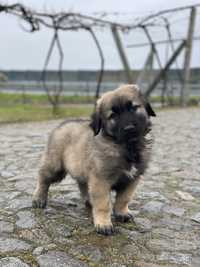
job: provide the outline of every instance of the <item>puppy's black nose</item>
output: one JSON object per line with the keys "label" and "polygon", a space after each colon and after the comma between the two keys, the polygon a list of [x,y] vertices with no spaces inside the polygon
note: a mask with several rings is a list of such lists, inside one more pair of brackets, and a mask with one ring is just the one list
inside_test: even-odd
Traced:
{"label": "puppy's black nose", "polygon": [[124,131],[130,132],[135,130],[135,126],[131,125],[127,125],[129,126],[124,127]]}

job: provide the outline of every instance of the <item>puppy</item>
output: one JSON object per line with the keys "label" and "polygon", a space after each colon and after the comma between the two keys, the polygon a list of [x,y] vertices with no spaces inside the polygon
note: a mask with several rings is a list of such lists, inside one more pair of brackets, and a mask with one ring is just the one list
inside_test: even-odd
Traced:
{"label": "puppy", "polygon": [[112,209],[111,202],[111,190],[116,191],[116,198],[113,210],[115,217],[121,221],[127,221],[131,219],[131,214],[128,207],[128,204],[132,198],[136,186],[147,166],[149,159],[150,150],[146,136],[151,129],[151,125],[150,116],[156,116],[150,105],[144,99],[136,85],[124,85],[115,90],[103,94],[97,102],[96,109],[89,122],[72,122],[64,123],[54,130],[50,136],[46,150],[43,157],[42,163],[37,180],[37,186],[33,196],[33,208],[44,208],[47,203],[47,198],[49,187],[52,183],[61,181],[68,173],[77,181],[85,203],[91,205],[92,209],[93,219],[96,231],[101,234],[109,235],[114,232],[113,226],[111,220]]}

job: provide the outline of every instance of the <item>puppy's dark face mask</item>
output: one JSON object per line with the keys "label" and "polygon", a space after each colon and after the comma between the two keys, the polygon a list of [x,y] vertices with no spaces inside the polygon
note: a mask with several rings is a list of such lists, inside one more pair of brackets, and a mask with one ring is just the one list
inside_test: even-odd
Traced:
{"label": "puppy's dark face mask", "polygon": [[91,126],[93,129],[96,136],[102,130],[103,135],[111,138],[117,143],[127,143],[136,141],[147,134],[151,129],[151,125],[150,116],[156,116],[150,104],[144,101],[141,95],[139,99],[133,99],[131,100],[121,96],[119,97],[115,97],[110,104],[109,109],[102,101],[100,104],[97,111],[93,114],[92,119]]}
{"label": "puppy's dark face mask", "polygon": [[102,133],[107,136],[113,138],[115,142],[120,143],[135,141],[137,141],[141,136],[145,136],[151,129],[151,125],[150,116],[155,116],[155,114],[150,105],[151,104],[147,104],[147,109],[138,104],[134,104],[129,101],[123,104],[113,105],[110,111],[104,114],[102,110],[93,114],[92,119],[91,125],[96,136],[102,129]]}
{"label": "puppy's dark face mask", "polygon": [[144,107],[140,104],[129,101],[119,101],[117,104],[112,106],[108,116],[102,118],[102,125],[103,133],[111,137],[118,143],[127,143],[136,141],[147,134],[151,129],[151,125],[150,116]]}

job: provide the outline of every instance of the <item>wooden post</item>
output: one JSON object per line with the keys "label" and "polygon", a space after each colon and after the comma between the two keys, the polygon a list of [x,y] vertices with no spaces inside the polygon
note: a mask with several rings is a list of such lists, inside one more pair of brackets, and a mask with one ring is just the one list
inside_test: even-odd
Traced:
{"label": "wooden post", "polygon": [[148,39],[151,46],[151,47],[156,59],[157,59],[157,62],[160,69],[162,69],[162,65],[157,51],[156,46],[152,39],[148,30],[146,26],[144,26],[142,27]]}
{"label": "wooden post", "polygon": [[152,82],[153,70],[154,54],[154,52],[152,46],[151,47],[151,48],[146,60],[146,61],[143,68],[140,72],[137,78],[137,80],[136,82],[139,87],[139,88],[143,88],[144,87],[143,83],[146,82],[148,84]]}
{"label": "wooden post", "polygon": [[180,100],[181,107],[182,105],[183,107],[187,105],[189,96],[190,94],[190,88],[189,84],[190,78],[190,65],[192,53],[192,49],[193,37],[195,26],[196,13],[196,9],[197,8],[193,7],[191,9],[189,25],[188,29],[188,33],[186,43],[185,55],[184,62],[184,73],[183,78],[184,76],[183,85],[181,89]]}
{"label": "wooden post", "polygon": [[124,67],[125,72],[127,81],[130,83],[133,83],[133,80],[130,67],[128,61],[127,57],[126,56],[125,51],[123,47],[122,42],[119,35],[117,28],[114,26],[113,25],[111,29],[112,31],[113,37],[117,47],[122,63]]}
{"label": "wooden post", "polygon": [[166,72],[177,57],[185,46],[185,41],[183,41],[178,47],[174,53],[170,58],[162,70],[160,70],[160,71],[153,81],[150,85],[145,94],[146,97],[150,97],[149,96],[154,89],[155,89],[157,85],[164,76]]}

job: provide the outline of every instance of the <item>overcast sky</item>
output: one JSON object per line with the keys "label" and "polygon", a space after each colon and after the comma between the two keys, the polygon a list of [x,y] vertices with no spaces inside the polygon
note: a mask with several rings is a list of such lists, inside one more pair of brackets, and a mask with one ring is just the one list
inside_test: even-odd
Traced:
{"label": "overcast sky", "polygon": [[[31,34],[23,31],[19,20],[13,16],[0,13],[0,69],[22,69],[26,70],[33,69],[42,69],[47,51],[49,46],[52,35],[52,31],[44,29],[40,31]],[[200,2],[195,0],[103,0],[35,0],[13,1],[0,1],[2,3],[12,3],[19,2],[31,8],[42,11],[54,12],[57,11],[69,11],[85,13],[102,12],[121,12],[123,15],[120,19],[131,22],[131,19],[140,16],[145,16],[152,12],[156,12],[160,10],[177,7],[185,5],[196,4]],[[64,69],[98,69],[100,63],[97,51],[88,33],[81,31],[76,32],[65,32],[61,34],[61,40],[65,56],[64,61]],[[97,35],[103,48],[106,61],[106,69],[120,69],[122,66],[110,32],[107,30],[103,32],[98,30]],[[125,49],[132,68],[141,68],[150,49],[146,48]],[[182,37],[187,29],[187,21],[185,21],[186,14],[177,14],[177,21],[180,20],[174,27],[173,32],[174,38]],[[140,32],[136,31],[123,37],[124,46],[133,43],[147,42],[145,36]],[[200,66],[200,40],[194,44],[192,63],[193,66]],[[152,34],[156,40],[166,39],[165,33],[161,30],[153,30]],[[58,58],[55,50],[55,52],[49,65],[49,69],[56,69],[58,64]],[[160,46],[159,50],[164,61],[165,48]],[[200,36],[200,28],[196,28],[195,34]],[[182,65],[182,59],[181,57],[178,64]],[[172,19],[176,22],[176,13]]]}

